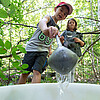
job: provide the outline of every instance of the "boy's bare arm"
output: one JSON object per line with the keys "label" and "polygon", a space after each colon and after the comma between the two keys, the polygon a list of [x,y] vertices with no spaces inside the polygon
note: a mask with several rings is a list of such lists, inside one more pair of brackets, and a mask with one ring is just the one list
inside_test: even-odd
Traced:
{"label": "boy's bare arm", "polygon": [[83,46],[84,46],[85,43],[81,40],[78,38],[74,37],[74,39],[73,37],[74,41],[80,43],[81,48]]}
{"label": "boy's bare arm", "polygon": [[58,33],[58,29],[57,28],[53,26],[47,27],[47,23],[49,22],[50,18],[50,16],[45,16],[44,18],[40,20],[39,25],[40,28],[43,33],[47,36],[51,38],[55,38],[55,37]]}
{"label": "boy's bare arm", "polygon": [[48,58],[52,53],[51,48],[51,44],[49,48],[49,53]]}
{"label": "boy's bare arm", "polygon": [[60,40],[63,45],[64,42],[64,36],[60,36]]}
{"label": "boy's bare arm", "polygon": [[43,33],[47,36],[49,36],[49,31],[47,25],[48,21],[49,23],[50,17],[49,16],[45,16],[44,18],[40,20],[39,25],[40,28]]}

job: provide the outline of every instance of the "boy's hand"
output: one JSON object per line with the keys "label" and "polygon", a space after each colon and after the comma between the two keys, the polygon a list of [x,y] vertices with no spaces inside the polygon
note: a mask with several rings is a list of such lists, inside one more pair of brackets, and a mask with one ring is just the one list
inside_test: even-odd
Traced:
{"label": "boy's hand", "polygon": [[80,46],[84,46],[85,43],[78,38],[75,37],[73,38],[75,42],[80,43]]}
{"label": "boy's hand", "polygon": [[52,54],[51,50],[48,55],[48,57]]}
{"label": "boy's hand", "polygon": [[82,41],[78,38],[74,37],[74,39],[73,37],[74,41],[80,43]]}
{"label": "boy's hand", "polygon": [[64,41],[64,36],[61,36],[60,39],[61,43],[65,42]]}
{"label": "boy's hand", "polygon": [[50,26],[49,29],[49,37],[51,38],[55,38],[57,34],[59,36],[60,36],[59,32],[57,28],[53,26]]}

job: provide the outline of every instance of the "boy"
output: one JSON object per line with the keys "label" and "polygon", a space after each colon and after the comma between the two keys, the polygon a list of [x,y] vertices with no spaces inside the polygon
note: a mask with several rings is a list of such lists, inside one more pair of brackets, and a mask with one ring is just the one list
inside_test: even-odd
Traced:
{"label": "boy", "polygon": [[[80,57],[82,53],[81,52],[81,46],[82,48],[85,44],[84,40],[83,39],[83,34],[79,32],[75,31],[77,30],[77,22],[74,18],[70,18],[67,23],[67,25],[66,30],[63,31],[61,35],[61,38],[60,38],[63,45],[64,46],[71,50],[75,53],[78,54],[76,55]],[[75,68],[68,74],[68,78],[69,82],[74,82],[74,72]]]}
{"label": "boy", "polygon": [[71,5],[64,2],[59,3],[54,9],[55,13],[53,16],[46,16],[42,19],[40,21],[38,25],[38,28],[37,29],[30,40],[29,41],[26,47],[27,54],[25,54],[23,62],[23,64],[27,64],[30,66],[25,70],[29,71],[29,73],[25,74],[23,74],[21,75],[18,83],[20,84],[24,84],[26,83],[26,79],[30,72],[33,72],[32,84],[33,83],[40,83],[41,81],[41,73],[43,72],[42,70],[46,60],[49,50],[50,45],[52,44],[53,38],[55,38],[56,35],[59,35],[59,30],[58,32],[59,26],[57,24],[58,21],[63,20],[68,16],[66,15],[70,15],[72,13],[73,9]]}

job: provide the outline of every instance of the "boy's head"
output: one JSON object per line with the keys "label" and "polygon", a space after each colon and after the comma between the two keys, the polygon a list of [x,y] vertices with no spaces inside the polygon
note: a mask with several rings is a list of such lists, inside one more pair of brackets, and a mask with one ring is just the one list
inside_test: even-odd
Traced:
{"label": "boy's head", "polygon": [[[75,31],[77,30],[77,21],[74,18],[70,18],[67,23],[67,28],[66,29],[70,31],[70,25],[71,27],[73,26],[73,29]],[[74,24],[72,25],[72,24]],[[73,25],[74,25],[74,26]]]}
{"label": "boy's head", "polygon": [[68,15],[70,15],[72,13],[73,9],[71,5],[67,3],[63,2],[60,2],[54,9],[55,12],[57,8],[62,6],[66,6],[66,7],[68,10]]}

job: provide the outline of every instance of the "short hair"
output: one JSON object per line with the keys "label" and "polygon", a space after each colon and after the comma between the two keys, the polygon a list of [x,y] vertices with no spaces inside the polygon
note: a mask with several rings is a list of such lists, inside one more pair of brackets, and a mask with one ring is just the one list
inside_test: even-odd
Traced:
{"label": "short hair", "polygon": [[75,22],[75,26],[74,31],[78,30],[77,29],[77,23],[75,19],[74,18],[70,18],[67,23],[67,27],[66,30],[70,31],[69,28],[69,21],[72,20]]}

